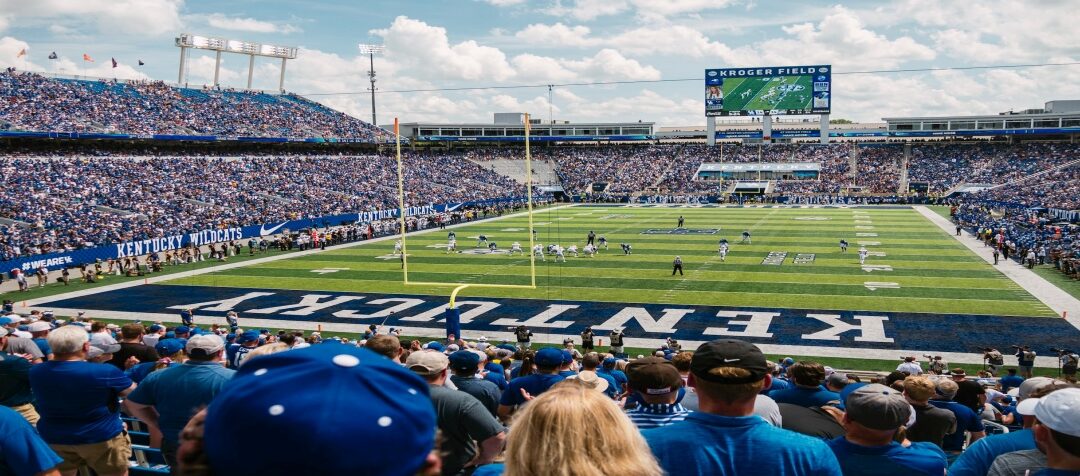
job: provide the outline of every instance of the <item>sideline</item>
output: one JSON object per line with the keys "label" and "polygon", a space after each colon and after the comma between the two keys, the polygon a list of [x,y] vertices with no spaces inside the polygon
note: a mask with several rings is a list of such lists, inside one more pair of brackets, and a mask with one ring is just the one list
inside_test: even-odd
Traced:
{"label": "sideline", "polygon": [[[45,303],[95,294],[103,292],[122,289],[205,274],[281,260],[311,255],[323,252],[349,248],[366,244],[396,239],[401,235],[393,234],[367,240],[363,240],[327,247],[326,250],[315,249],[271,256],[193,270],[167,274],[148,278],[92,288],[60,294],[41,297],[26,301],[24,306],[20,301],[20,306],[15,309],[19,313],[28,312],[40,304]],[[444,229],[453,229],[485,222],[493,222],[503,219],[521,216],[527,216],[528,210],[516,213],[488,219],[482,219],[448,226]],[[409,232],[406,236],[420,235],[444,230],[436,227],[424,230]],[[569,204],[538,210],[534,209],[533,213],[543,212],[576,206],[574,204]],[[106,317],[100,312],[96,314]]]}
{"label": "sideline", "polygon": [[[898,349],[873,349],[844,347],[771,344],[755,343],[765,354],[886,360],[901,362],[900,356],[923,355],[926,350]],[[284,328],[308,331],[327,331],[360,335],[368,329],[369,322],[347,323],[332,323],[313,321],[298,321],[241,317],[240,323],[243,328]],[[178,323],[178,314],[171,314],[115,311],[92,311],[93,317],[121,320],[167,322]],[[406,335],[418,337],[428,337],[434,340],[445,338],[445,329],[424,327],[392,326]],[[482,335],[492,341],[514,342],[515,336],[512,332],[463,330],[461,336],[467,340],[474,340]],[[982,353],[933,352],[951,363],[980,364],[984,362]],[[567,337],[580,337],[575,333],[561,334],[536,332],[533,337],[534,344],[544,344],[561,345]],[[626,337],[625,342],[628,347],[647,348],[658,348],[663,341],[659,339],[635,337]],[[1056,356],[1040,356],[1036,357],[1036,367],[1056,368],[1058,364]],[[196,316],[196,324],[205,327],[214,323],[225,324],[224,318]],[[695,349],[706,341],[679,340],[685,349]],[[73,314],[79,309],[53,308],[59,314]],[[608,336],[599,336],[605,340]]]}
{"label": "sideline", "polygon": [[[1002,259],[994,268],[1003,274],[1052,310],[1060,316],[1065,312],[1067,322],[1080,331],[1080,300],[1067,293],[1037,274],[1015,261]],[[965,229],[957,240],[989,264],[993,264],[992,248],[984,245]],[[917,211],[951,236],[955,235],[955,225],[946,218],[922,205],[912,207]]]}

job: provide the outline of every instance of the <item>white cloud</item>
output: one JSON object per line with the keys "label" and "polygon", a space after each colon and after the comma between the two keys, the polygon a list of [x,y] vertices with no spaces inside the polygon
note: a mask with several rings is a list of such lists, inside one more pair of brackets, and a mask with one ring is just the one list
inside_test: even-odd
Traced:
{"label": "white cloud", "polygon": [[101,32],[116,36],[124,34],[155,36],[172,35],[182,26],[179,13],[185,0],[0,0],[0,11],[7,21],[20,18],[43,19],[51,19],[71,24],[92,24]]}
{"label": "white cloud", "polygon": [[855,13],[841,6],[835,6],[816,24],[809,22],[787,26],[782,29],[789,37],[768,40],[755,46],[762,64],[830,63],[842,68],[884,68],[895,67],[905,62],[930,60],[936,57],[935,51],[907,36],[891,39],[867,28]]}
{"label": "white cloud", "polygon": [[263,21],[248,17],[248,18],[231,17],[218,13],[207,16],[207,24],[212,27],[221,29],[238,31],[262,33],[278,33],[287,34],[301,31],[300,29],[290,24],[278,24],[267,21]]}
{"label": "white cloud", "polygon": [[398,16],[389,28],[372,30],[371,34],[382,37],[386,47],[388,56],[393,57],[395,61],[423,70],[434,79],[448,79],[502,81],[514,77],[514,72],[503,52],[496,48],[480,45],[476,41],[470,40],[451,45],[445,29],[403,16]]}
{"label": "white cloud", "polygon": [[569,69],[578,72],[581,77],[593,79],[630,80],[656,80],[661,79],[661,72],[653,67],[641,64],[635,60],[627,58],[614,49],[601,49],[594,57],[578,60],[563,60],[562,64]]}
{"label": "white cloud", "polygon": [[[555,0],[555,3],[550,7],[542,10],[543,13],[558,17],[567,17],[582,21],[589,21],[604,16],[616,15],[629,9],[629,3],[625,0],[568,0],[568,4],[564,5],[562,0]],[[655,3],[665,3],[663,1]]]}
{"label": "white cloud", "polygon": [[630,0],[637,9],[639,16],[650,17],[667,17],[684,14],[698,13],[710,10],[723,9],[734,3],[734,0],[664,0],[660,1],[650,0]]}
{"label": "white cloud", "polygon": [[481,0],[494,6],[501,7],[512,6],[522,4],[526,1],[524,0]]}
{"label": "white cloud", "polygon": [[[187,75],[188,83],[192,85],[213,85],[215,63],[215,57],[208,55],[192,55],[187,62]],[[242,87],[246,84],[246,64],[243,68],[244,73],[226,67],[228,60],[228,56],[223,55],[219,72],[218,82],[223,86]],[[243,82],[239,81],[243,76]]]}
{"label": "white cloud", "polygon": [[567,26],[560,22],[552,25],[542,24],[531,24],[514,34],[514,37],[534,45],[582,47],[593,46],[599,44],[601,40],[589,37],[591,30],[584,26]]}
{"label": "white cloud", "polygon": [[[20,70],[42,70],[42,68],[30,60],[32,58],[43,57],[30,49],[29,44],[24,41],[8,36],[0,38],[0,68],[14,67]],[[25,49],[27,56],[18,57],[18,54]]]}

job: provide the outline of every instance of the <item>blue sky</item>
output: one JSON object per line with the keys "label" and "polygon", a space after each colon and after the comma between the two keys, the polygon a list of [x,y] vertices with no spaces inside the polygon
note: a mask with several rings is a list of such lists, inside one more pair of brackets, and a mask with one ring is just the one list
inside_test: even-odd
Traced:
{"label": "blue sky", "polygon": [[[1075,3],[1063,0],[965,2],[921,0],[837,2],[779,2],[736,0],[545,0],[329,1],[236,0],[229,2],[169,0],[0,0],[0,66],[95,76],[176,80],[179,55],[172,38],[184,32],[301,47],[299,58],[288,65],[286,87],[365,119],[370,117],[369,96],[326,94],[366,91],[367,58],[358,56],[357,42],[386,43],[386,54],[377,58],[380,124],[399,116],[403,121],[490,122],[494,112],[525,111],[546,119],[549,109],[547,88],[397,94],[392,90],[696,78],[711,67],[832,64],[835,72],[892,69],[1080,61],[1080,18]],[[834,76],[833,116],[871,122],[885,116],[992,113],[1040,106],[1048,99],[1080,99],[1080,67],[1069,67],[849,75]],[[556,86],[550,106],[555,119],[578,121],[654,121],[663,126],[704,125],[702,91],[695,81],[611,86]],[[193,53],[187,73],[188,84],[201,85],[212,81],[212,56]],[[243,87],[246,79],[247,58],[227,55],[223,64],[222,84]],[[274,88],[278,77],[277,61],[257,60],[255,87]],[[110,58],[115,57],[121,66],[111,69]],[[61,59],[46,59],[55,50]],[[96,63],[83,62],[84,52]],[[28,56],[16,57],[26,47]]]}

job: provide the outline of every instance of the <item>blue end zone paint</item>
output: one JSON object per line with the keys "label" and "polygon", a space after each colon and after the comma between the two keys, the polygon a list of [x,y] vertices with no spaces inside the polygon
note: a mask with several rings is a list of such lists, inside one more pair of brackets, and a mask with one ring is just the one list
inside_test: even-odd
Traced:
{"label": "blue end zone paint", "polygon": [[[835,311],[586,302],[461,297],[459,303],[462,330],[479,332],[504,331],[522,321],[534,330],[577,337],[587,325],[599,329],[614,326],[624,326],[628,337],[664,339],[668,336],[687,341],[701,341],[733,336],[757,343],[875,349],[902,349],[931,352],[975,353],[984,345],[1006,350],[1011,343],[1029,345],[1045,356],[1050,347],[1080,348],[1080,332],[1062,319],[1002,316]],[[168,285],[144,285],[38,305],[59,308],[178,315],[180,306],[236,298],[251,293],[263,294],[214,311],[207,310],[212,303],[196,309],[196,324],[222,323],[228,310],[236,310],[242,318],[281,320],[284,328],[288,321],[300,321],[445,329],[443,319],[447,298],[418,295],[379,295],[355,293]],[[306,299],[305,306],[350,297],[357,298],[306,313],[296,313],[299,302]],[[271,312],[252,312],[281,306],[294,306]],[[393,307],[398,307],[395,313],[381,312]],[[752,330],[755,336],[738,335]],[[538,316],[546,312],[550,317]]]}

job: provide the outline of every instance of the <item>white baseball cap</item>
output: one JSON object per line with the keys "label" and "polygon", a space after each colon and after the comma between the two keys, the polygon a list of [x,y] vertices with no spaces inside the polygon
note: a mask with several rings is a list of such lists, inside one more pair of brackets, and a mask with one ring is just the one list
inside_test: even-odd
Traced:
{"label": "white baseball cap", "polygon": [[1028,398],[1018,404],[1017,411],[1024,415],[1033,415],[1038,419],[1039,423],[1055,431],[1074,437],[1080,437],[1080,418],[1076,418],[1080,411],[1080,388],[1064,388],[1053,392],[1041,398]]}

